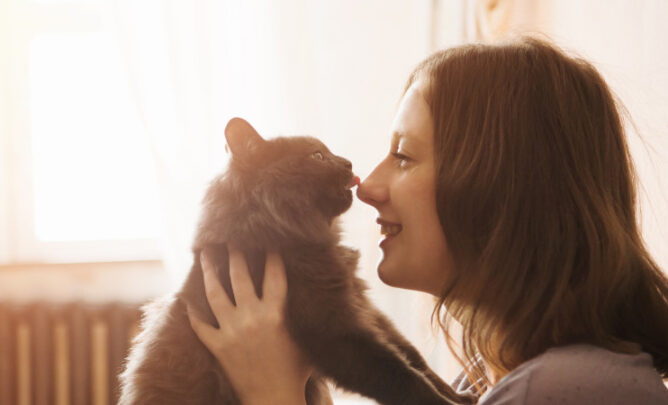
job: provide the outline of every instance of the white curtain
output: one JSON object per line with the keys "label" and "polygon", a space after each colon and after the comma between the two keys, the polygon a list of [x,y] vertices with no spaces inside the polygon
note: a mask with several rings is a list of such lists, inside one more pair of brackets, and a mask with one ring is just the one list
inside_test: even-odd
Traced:
{"label": "white curtain", "polygon": [[313,71],[306,51],[305,19],[291,12],[305,9],[306,2],[246,2],[205,0],[194,2],[159,0],[136,1],[130,0],[114,0],[114,11],[118,36],[139,111],[151,141],[160,184],[164,231],[163,251],[165,264],[175,285],[179,283],[191,264],[190,246],[199,211],[199,204],[209,180],[224,167],[225,161],[223,130],[228,118],[241,115],[252,123],[264,134],[277,135],[279,131],[287,133],[312,133],[318,114],[307,90],[313,88],[309,81]]}
{"label": "white curtain", "polygon": [[158,177],[160,196],[163,231],[163,258],[173,282],[178,282],[179,276],[190,266],[189,251],[198,200],[201,196],[213,157],[217,155],[215,141],[215,124],[211,94],[212,82],[209,43],[210,35],[206,17],[213,2],[187,2],[114,0],[113,7],[118,37],[135,102],[151,144]]}
{"label": "white curtain", "polygon": [[[318,136],[336,153],[350,158],[359,177],[365,177],[389,150],[389,129],[403,86],[412,68],[430,52],[432,2],[428,0],[413,2],[377,0],[364,1],[311,2],[307,0],[269,1],[242,1],[113,0],[117,31],[139,109],[152,143],[159,177],[164,225],[164,262],[176,287],[191,266],[190,246],[199,210],[199,203],[207,183],[225,164],[223,128],[230,117],[239,116],[246,118],[265,136],[284,134],[308,134]],[[432,302],[422,294],[392,289],[379,282],[375,269],[379,254],[377,243],[379,236],[375,210],[356,201],[344,218],[345,243],[361,250],[360,275],[370,281],[372,298],[397,322],[399,328],[423,350],[437,369],[447,368],[444,377],[450,379],[458,367],[448,361],[440,339],[432,334],[429,324]]]}

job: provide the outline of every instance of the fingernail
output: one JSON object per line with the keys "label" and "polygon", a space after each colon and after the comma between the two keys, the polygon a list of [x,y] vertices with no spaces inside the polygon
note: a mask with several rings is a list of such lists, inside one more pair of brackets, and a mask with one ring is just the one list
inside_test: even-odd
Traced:
{"label": "fingernail", "polygon": [[208,261],[206,256],[204,252],[204,250],[203,249],[200,253],[200,260],[203,264],[204,263],[208,264]]}

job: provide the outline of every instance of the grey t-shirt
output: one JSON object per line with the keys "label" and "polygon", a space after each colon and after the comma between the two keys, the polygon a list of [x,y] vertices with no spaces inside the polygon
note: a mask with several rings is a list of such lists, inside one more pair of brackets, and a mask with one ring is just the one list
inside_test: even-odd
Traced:
{"label": "grey t-shirt", "polygon": [[[559,404],[580,405],[668,405],[668,391],[657,370],[653,368],[651,356],[644,352],[633,355],[616,353],[593,345],[579,344],[549,349],[544,353],[524,363],[502,378],[479,398],[478,405],[555,405]],[[473,387],[462,372],[452,384],[458,392],[473,392]]]}

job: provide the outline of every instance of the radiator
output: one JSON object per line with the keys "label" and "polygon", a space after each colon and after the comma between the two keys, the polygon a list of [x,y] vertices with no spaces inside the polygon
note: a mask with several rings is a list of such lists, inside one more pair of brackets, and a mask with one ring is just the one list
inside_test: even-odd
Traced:
{"label": "radiator", "polygon": [[138,330],[140,315],[139,305],[112,303],[103,305],[82,303],[58,304],[37,303],[29,305],[19,305],[0,302],[0,405],[115,405],[119,395],[117,376],[121,370],[132,338]]}

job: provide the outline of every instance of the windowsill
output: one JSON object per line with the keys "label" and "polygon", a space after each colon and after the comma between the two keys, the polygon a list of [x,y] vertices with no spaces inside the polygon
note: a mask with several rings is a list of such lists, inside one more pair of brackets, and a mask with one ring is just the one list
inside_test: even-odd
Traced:
{"label": "windowsill", "polygon": [[0,266],[0,301],[22,303],[38,301],[55,302],[70,302],[74,301],[101,302],[118,301],[136,303],[141,303],[169,292],[169,280],[161,261],[135,261],[130,262],[79,263],[67,264],[28,264]]}

